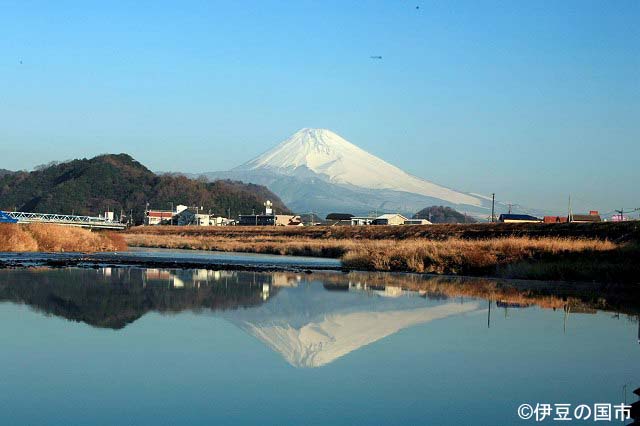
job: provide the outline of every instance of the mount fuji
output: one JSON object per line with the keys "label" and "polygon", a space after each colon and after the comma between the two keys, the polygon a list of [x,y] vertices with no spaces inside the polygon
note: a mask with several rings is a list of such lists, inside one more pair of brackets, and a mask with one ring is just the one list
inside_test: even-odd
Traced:
{"label": "mount fuji", "polygon": [[324,215],[331,212],[347,212],[355,214],[367,214],[374,211],[412,213],[431,205],[445,205],[476,216],[486,217],[490,215],[491,201],[489,197],[454,190],[412,175],[363,150],[330,130],[303,128],[267,152],[227,172],[214,172],[204,174],[211,179],[232,179],[264,185],[280,197],[289,208],[298,213],[315,212]]}
{"label": "mount fuji", "polygon": [[473,301],[462,304],[457,302],[436,300],[420,297],[417,292],[405,292],[396,287],[387,287],[381,291],[373,292],[358,289],[354,286],[338,295],[326,289],[317,282],[296,282],[279,288],[278,293],[259,306],[225,311],[218,315],[258,339],[283,357],[290,365],[301,368],[314,368],[323,366],[407,328],[418,325],[480,311],[479,303]]}

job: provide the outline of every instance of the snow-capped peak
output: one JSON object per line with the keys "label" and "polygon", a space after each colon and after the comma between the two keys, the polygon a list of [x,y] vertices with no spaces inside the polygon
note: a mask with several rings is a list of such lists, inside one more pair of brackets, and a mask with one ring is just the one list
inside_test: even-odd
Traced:
{"label": "snow-capped peak", "polygon": [[481,206],[483,201],[477,197],[452,190],[411,175],[356,146],[330,130],[325,129],[303,128],[272,149],[235,169],[249,171],[266,170],[280,174],[291,175],[307,174],[309,170],[331,183],[350,185],[368,189],[402,191],[440,199],[451,203]]}
{"label": "snow-capped peak", "polygon": [[316,172],[323,173],[332,162],[343,159],[347,156],[356,155],[355,159],[369,154],[349,142],[332,131],[325,129],[303,128],[271,150],[242,166],[243,169],[256,169],[260,168],[283,169],[291,170],[300,167],[306,167]]}

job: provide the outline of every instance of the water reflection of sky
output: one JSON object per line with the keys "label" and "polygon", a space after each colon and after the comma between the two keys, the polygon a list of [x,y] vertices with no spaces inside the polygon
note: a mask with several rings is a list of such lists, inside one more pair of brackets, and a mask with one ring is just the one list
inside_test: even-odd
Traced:
{"label": "water reflection of sky", "polygon": [[389,276],[386,286],[345,275],[264,274],[205,271],[140,270],[115,268],[98,270],[58,270],[0,271],[0,366],[0,418],[3,424],[406,424],[517,424],[515,409],[521,402],[621,402],[623,385],[640,386],[638,324],[628,316],[582,308],[582,312],[518,306],[516,296],[498,303],[476,298],[441,294],[402,290]]}

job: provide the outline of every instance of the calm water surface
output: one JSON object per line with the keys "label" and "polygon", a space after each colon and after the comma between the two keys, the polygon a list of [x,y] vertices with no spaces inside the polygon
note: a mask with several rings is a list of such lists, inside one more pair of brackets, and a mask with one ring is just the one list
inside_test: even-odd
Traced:
{"label": "calm water surface", "polygon": [[630,391],[640,386],[640,351],[637,316],[599,310],[576,298],[545,296],[535,297],[525,292],[506,290],[490,281],[460,282],[411,276],[326,273],[301,274],[119,268],[79,269],[32,268],[0,271],[0,425],[317,424],[462,424],[503,425],[535,423],[519,421],[515,411],[522,402],[621,403],[625,384],[629,402],[635,401]]}

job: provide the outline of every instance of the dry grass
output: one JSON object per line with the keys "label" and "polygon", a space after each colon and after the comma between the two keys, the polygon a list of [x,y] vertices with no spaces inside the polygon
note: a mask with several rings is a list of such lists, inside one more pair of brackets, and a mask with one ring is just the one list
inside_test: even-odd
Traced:
{"label": "dry grass", "polygon": [[127,245],[122,235],[108,232],[93,232],[89,230],[75,227],[47,224],[0,224],[0,251],[9,252],[87,252],[110,251],[122,251],[127,249]]}
{"label": "dry grass", "polygon": [[537,239],[526,237],[508,237],[488,240],[472,240],[450,239],[443,241],[419,240],[391,241],[371,241],[359,244],[353,249],[348,251],[343,258],[344,265],[356,268],[384,271],[408,271],[422,273],[453,274],[473,274],[489,272],[499,266],[523,261],[538,260],[550,256],[557,257],[572,253],[606,252],[617,248],[616,244],[606,241],[558,238],[545,238]]}
{"label": "dry grass", "polygon": [[302,256],[327,257],[338,258],[342,256],[357,245],[354,241],[332,239],[314,239],[298,237],[287,237],[279,236],[273,237],[261,235],[236,237],[228,237],[216,235],[212,236],[201,235],[193,236],[169,235],[153,235],[134,233],[136,234],[124,234],[126,242],[129,246],[166,248],[177,249],[190,249],[235,252],[246,252],[268,254]]}
{"label": "dry grass", "polygon": [[260,234],[206,232],[194,235],[188,232],[184,235],[172,233],[161,235],[154,229],[151,235],[139,233],[125,234],[128,245],[135,246],[210,250],[340,258],[345,267],[362,270],[406,272],[545,279],[627,281],[637,275],[632,263],[627,260],[640,252],[637,246],[617,244],[606,240],[550,237],[539,238],[525,237],[508,237],[484,239],[469,239],[451,238],[444,240],[433,240],[422,238],[398,239],[370,239],[306,238],[297,234],[287,235],[270,233]]}
{"label": "dry grass", "polygon": [[0,251],[23,252],[29,252],[38,251],[38,244],[34,237],[26,229],[26,227],[12,224],[0,224]]}

